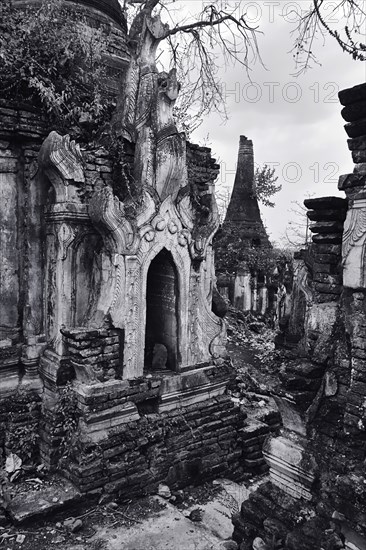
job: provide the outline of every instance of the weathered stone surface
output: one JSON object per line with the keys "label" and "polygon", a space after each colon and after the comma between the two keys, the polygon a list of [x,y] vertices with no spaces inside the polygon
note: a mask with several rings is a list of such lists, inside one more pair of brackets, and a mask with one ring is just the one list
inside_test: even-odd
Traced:
{"label": "weathered stone surface", "polygon": [[346,106],[341,110],[341,114],[344,120],[348,122],[353,122],[365,117],[366,117],[366,100],[361,100],[354,103],[350,104]]}
{"label": "weathered stone surface", "polygon": [[354,163],[365,163],[366,161],[366,146],[364,150],[356,150],[352,151],[352,158]]}
{"label": "weathered stone surface", "polygon": [[47,514],[53,513],[59,510],[66,509],[72,504],[81,499],[81,495],[74,485],[63,478],[54,478],[51,484],[40,488],[39,490],[30,490],[26,493],[20,494],[11,499],[8,509],[11,518],[17,523],[21,523],[32,518],[38,518]]}
{"label": "weathered stone surface", "polygon": [[354,122],[351,122],[345,125],[345,129],[347,133],[350,138],[356,138],[362,136],[366,134],[366,118],[362,119],[360,119]]}
{"label": "weathered stone surface", "polygon": [[356,138],[347,140],[349,150],[354,151],[361,151],[366,150],[366,135]]}
{"label": "weathered stone surface", "polygon": [[344,221],[346,214],[346,207],[341,209],[313,210],[309,210],[307,213],[307,217],[312,221]]}
{"label": "weathered stone surface", "polygon": [[314,234],[312,237],[313,242],[317,244],[338,244],[342,243],[342,234],[339,232],[335,233]]}
{"label": "weathered stone surface", "polygon": [[166,369],[167,367],[168,352],[166,346],[162,344],[155,344],[153,349],[152,368],[154,370]]}
{"label": "weathered stone surface", "polygon": [[343,223],[335,221],[324,221],[322,220],[310,225],[310,231],[314,233],[324,234],[341,233],[343,229]]}
{"label": "weathered stone surface", "polygon": [[[250,541],[259,536],[271,548],[275,542],[263,525],[269,520],[279,520],[283,526],[279,547],[288,550],[314,550],[340,548],[364,548],[366,539],[365,518],[363,466],[365,448],[366,416],[365,394],[366,328],[364,265],[364,219],[366,210],[364,197],[365,177],[359,173],[340,177],[339,187],[346,191],[349,206],[343,232],[342,257],[339,245],[320,238],[324,226],[339,232],[341,219],[337,218],[327,198],[323,201],[323,210],[310,200],[307,206],[313,209],[308,217],[317,222],[314,229],[319,232],[304,256],[305,269],[296,273],[294,296],[301,290],[304,297],[303,316],[293,314],[288,327],[295,318],[302,326],[301,337],[291,356],[303,356],[303,361],[286,356],[280,372],[281,385],[276,390],[276,399],[283,423],[280,437],[267,439],[264,445],[264,456],[269,462],[271,480],[288,495],[293,495],[293,502],[282,502],[278,495],[282,493],[269,484],[256,490],[242,506],[240,516],[233,519],[235,540],[242,541],[245,549],[249,548]],[[357,102],[366,101],[366,84],[344,93],[345,104],[353,104],[343,112],[353,123],[347,127],[355,129],[359,123],[357,116]],[[354,153],[355,160],[362,164],[365,136],[349,140],[349,147]],[[355,166],[356,170],[364,170],[364,166]],[[356,479],[360,471],[362,479]],[[308,499],[306,505],[301,497]],[[343,202],[343,216],[346,210]]]}
{"label": "weathered stone surface", "polygon": [[304,204],[308,209],[315,210],[320,210],[347,209],[347,200],[339,197],[320,197],[318,198],[310,198],[304,200]]}
{"label": "weathered stone surface", "polygon": [[340,91],[338,95],[341,104],[345,106],[365,100],[365,94],[366,84],[360,84],[350,88]]}

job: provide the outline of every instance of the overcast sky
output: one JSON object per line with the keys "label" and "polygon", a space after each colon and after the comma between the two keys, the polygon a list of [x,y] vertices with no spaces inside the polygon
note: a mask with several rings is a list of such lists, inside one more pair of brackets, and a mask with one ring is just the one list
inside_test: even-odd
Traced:
{"label": "overcast sky", "polygon": [[[247,5],[250,22],[257,24],[264,34],[258,37],[259,46],[265,69],[259,62],[251,66],[250,79],[241,66],[222,68],[221,77],[225,84],[228,120],[224,125],[218,115],[210,114],[192,137],[192,141],[203,142],[209,134],[208,144],[221,165],[220,185],[233,185],[239,138],[241,133],[254,141],[255,162],[261,165],[265,163],[274,165],[283,190],[275,196],[276,207],[272,209],[261,207],[262,215],[271,239],[279,242],[285,233],[288,224],[295,216],[289,212],[293,201],[301,202],[308,196],[343,195],[336,189],[339,175],[353,171],[353,165],[340,113],[341,108],[337,95],[337,91],[366,81],[366,70],[365,63],[353,61],[349,54],[343,53],[334,39],[319,40],[313,48],[322,66],[316,66],[301,76],[292,76],[296,72],[291,50],[293,45],[293,11],[306,8],[309,0],[300,0],[296,2],[278,1],[247,1],[241,3]],[[191,4],[195,10],[199,0],[186,1],[188,10]],[[330,8],[336,2],[329,2]],[[333,18],[341,16],[332,14]]]}

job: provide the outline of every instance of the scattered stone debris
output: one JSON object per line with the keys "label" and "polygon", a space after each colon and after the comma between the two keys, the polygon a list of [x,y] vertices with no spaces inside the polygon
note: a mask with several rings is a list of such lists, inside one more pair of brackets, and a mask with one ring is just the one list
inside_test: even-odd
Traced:
{"label": "scattered stone debris", "polygon": [[191,521],[196,522],[202,522],[203,512],[201,508],[195,508],[190,512],[189,516],[188,516]]}
{"label": "scattered stone debris", "polygon": [[158,489],[158,495],[162,497],[162,498],[169,499],[172,497],[172,494],[168,486],[163,484],[159,484]]}

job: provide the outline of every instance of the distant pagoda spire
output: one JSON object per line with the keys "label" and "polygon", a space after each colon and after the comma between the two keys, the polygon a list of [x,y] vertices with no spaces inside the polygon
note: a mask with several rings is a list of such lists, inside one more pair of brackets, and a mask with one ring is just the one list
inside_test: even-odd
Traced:
{"label": "distant pagoda spire", "polygon": [[253,142],[245,136],[240,136],[238,158],[236,174],[232,193],[230,201],[223,226],[223,232],[228,225],[235,226],[241,230],[241,237],[244,241],[246,246],[262,246],[266,247],[270,246],[268,237],[262,221],[257,199],[254,192],[255,188]]}

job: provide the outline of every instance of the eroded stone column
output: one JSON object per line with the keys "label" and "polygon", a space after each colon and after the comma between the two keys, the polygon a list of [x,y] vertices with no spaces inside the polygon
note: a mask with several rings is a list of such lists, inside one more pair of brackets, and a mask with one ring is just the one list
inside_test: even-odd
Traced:
{"label": "eroded stone column", "polygon": [[11,150],[7,142],[0,142],[0,258],[1,262],[0,275],[0,362],[1,392],[10,390],[18,384],[19,378],[18,370],[19,356],[17,344],[19,337],[19,272],[20,268],[18,248],[19,244],[18,219],[18,183],[17,179],[18,165],[16,154]]}
{"label": "eroded stone column", "polygon": [[46,200],[47,187],[42,183],[37,175],[36,151],[30,149],[25,151],[25,171],[24,176],[27,187],[27,208],[25,212],[25,255],[26,259],[23,279],[25,283],[23,291],[24,300],[23,315],[23,333],[24,339],[21,360],[25,373],[22,382],[35,387],[41,388],[41,383],[38,371],[40,356],[46,344],[45,337],[44,308],[44,277],[45,273],[44,256],[44,247],[42,225],[43,210]]}

